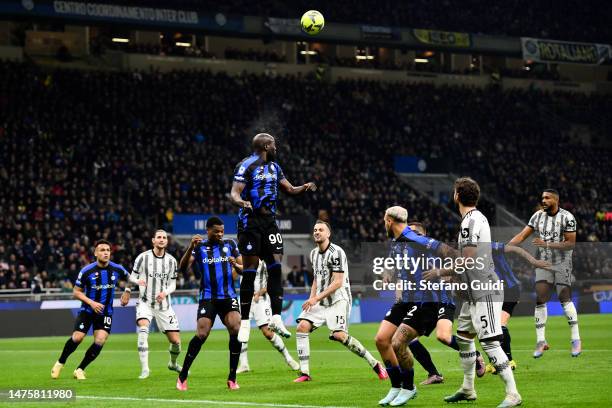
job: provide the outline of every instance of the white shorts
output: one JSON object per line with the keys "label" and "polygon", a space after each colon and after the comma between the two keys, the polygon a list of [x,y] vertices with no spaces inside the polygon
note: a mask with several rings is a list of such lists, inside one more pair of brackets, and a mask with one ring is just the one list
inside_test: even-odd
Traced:
{"label": "white shorts", "polygon": [[158,327],[162,332],[175,331],[180,331],[178,320],[174,311],[171,306],[165,310],[158,310],[152,309],[148,303],[139,301],[136,307],[136,321],[143,319],[147,319],[150,323],[155,316],[155,320]]}
{"label": "white shorts", "polygon": [[493,302],[491,296],[487,295],[473,303],[467,301],[463,303],[457,320],[458,324],[457,328],[457,332],[466,332],[474,334],[481,340],[502,335],[501,322],[501,315],[503,302]]}
{"label": "white shorts", "polygon": [[308,311],[302,311],[298,318],[295,320],[299,323],[302,320],[310,321],[314,326],[313,330],[319,328],[325,323],[331,332],[339,331],[348,332],[348,328],[351,306],[346,300],[341,300],[329,306],[322,306],[318,304],[314,306]]}
{"label": "white shorts", "polygon": [[560,265],[554,265],[555,270],[552,270],[536,268],[535,273],[535,281],[545,281],[551,284],[558,285],[562,285],[570,287],[572,283],[573,279],[572,272],[572,262],[567,262]]}
{"label": "white shorts", "polygon": [[252,301],[251,306],[249,318],[255,320],[257,327],[261,327],[270,323],[270,319],[272,315],[270,301],[267,293],[259,298],[259,302]]}

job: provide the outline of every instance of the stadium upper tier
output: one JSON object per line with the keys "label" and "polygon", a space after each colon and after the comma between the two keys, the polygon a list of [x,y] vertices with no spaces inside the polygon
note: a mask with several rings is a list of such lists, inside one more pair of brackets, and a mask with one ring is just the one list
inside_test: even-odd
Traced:
{"label": "stadium upper tier", "polygon": [[498,88],[483,89],[354,81],[323,83],[311,78],[244,75],[238,77],[200,72],[109,72],[62,70],[47,72],[32,64],[0,63],[0,181],[2,185],[0,208],[0,286],[17,285],[43,271],[50,285],[60,285],[66,271],[73,276],[88,259],[91,242],[104,236],[117,244],[115,260],[128,265],[150,240],[149,233],[156,226],[170,228],[174,212],[233,213],[228,197],[235,164],[248,154],[251,136],[264,130],[278,137],[279,161],[287,177],[295,184],[313,180],[321,187],[317,193],[293,199],[283,195],[280,205],[281,214],[318,214],[327,211],[337,237],[357,241],[384,241],[382,218],[385,207],[399,203],[408,208],[411,218],[426,223],[432,236],[451,242],[455,239],[457,219],[400,182],[393,169],[393,155],[401,154],[443,159],[451,171],[476,177],[484,191],[509,205],[527,220],[537,203],[540,189],[551,186],[561,190],[561,206],[573,212],[578,220],[578,241],[612,239],[612,224],[595,218],[609,200],[612,151],[595,145],[572,145],[566,131],[572,124],[593,125],[588,132],[601,138],[610,136],[611,97],[544,93],[536,90],[503,92]]}
{"label": "stadium upper tier", "polygon": [[421,28],[518,37],[525,36],[566,40],[610,43],[612,39],[612,9],[606,0],[597,0],[582,2],[574,0],[557,0],[553,2],[519,0],[511,1],[495,0],[433,1],[421,0],[399,1],[390,0],[366,1],[337,0],[332,2],[321,0],[300,0],[285,2],[266,0],[259,1],[231,0],[221,2],[208,0],[99,0],[94,3],[105,3],[198,10],[213,13],[221,12],[229,15],[298,18],[308,9],[321,10],[327,22],[350,23]]}

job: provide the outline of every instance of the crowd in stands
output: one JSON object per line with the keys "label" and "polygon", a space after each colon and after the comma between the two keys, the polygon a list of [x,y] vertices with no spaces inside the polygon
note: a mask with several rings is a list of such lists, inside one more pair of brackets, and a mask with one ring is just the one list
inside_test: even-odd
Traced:
{"label": "crowd in stands", "polygon": [[610,43],[612,36],[612,10],[606,0],[595,0],[580,2],[573,0],[557,0],[553,2],[520,0],[511,1],[495,0],[434,1],[420,0],[400,1],[388,0],[372,1],[337,0],[332,2],[321,0],[296,0],[288,2],[269,0],[254,1],[232,0],[221,2],[210,0],[121,0],[105,0],[104,3],[127,4],[154,7],[199,10],[211,14],[222,13],[232,16],[254,15],[268,17],[300,18],[306,10],[315,9],[323,13],[327,22],[350,23],[430,29],[522,37],[526,36],[553,39]]}
{"label": "crowd in stands", "polygon": [[[448,242],[456,241],[457,219],[453,211],[431,202],[398,179],[393,168],[393,155],[400,154],[444,159],[450,171],[476,177],[486,193],[501,200],[526,220],[537,205],[540,189],[553,186],[561,191],[562,206],[577,215],[579,241],[612,241],[612,223],[597,219],[595,214],[605,206],[612,167],[612,151],[599,145],[574,145],[554,119],[563,114],[566,120],[587,122],[612,110],[610,97],[550,94],[535,90],[502,92],[499,88],[483,89],[343,80],[333,84],[296,76],[275,77],[245,74],[236,77],[202,72],[85,72],[69,70],[46,71],[32,64],[0,63],[0,152],[0,288],[55,287],[68,289],[78,270],[92,260],[92,242],[103,237],[114,243],[114,260],[128,267],[138,253],[150,246],[150,235],[158,226],[171,230],[174,213],[234,213],[228,198],[234,166],[250,152],[250,138],[259,131],[268,131],[278,137],[279,161],[288,179],[296,185],[313,179],[321,188],[315,193],[293,198],[282,196],[279,208],[280,214],[307,214],[328,219],[334,228],[334,238],[342,242],[386,241],[382,220],[385,207],[400,203],[409,209],[410,218],[425,222],[431,235]],[[179,287],[198,287],[193,274],[181,277]],[[597,264],[579,276],[599,275],[606,265]],[[610,131],[604,118],[591,133]],[[180,258],[181,249],[173,243],[168,251]],[[298,278],[287,279],[294,286]]]}

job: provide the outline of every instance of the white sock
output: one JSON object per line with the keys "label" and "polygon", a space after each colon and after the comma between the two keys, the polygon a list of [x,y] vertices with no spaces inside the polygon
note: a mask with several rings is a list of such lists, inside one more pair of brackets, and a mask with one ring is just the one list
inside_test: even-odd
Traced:
{"label": "white sock", "polygon": [[248,343],[242,343],[242,345],[239,360],[239,366],[248,366],[249,364],[247,351],[248,353]]}
{"label": "white sock", "polygon": [[299,359],[300,371],[303,374],[309,375],[309,358],[310,352],[309,337],[309,333],[300,333],[296,333],[296,337],[297,351]]}
{"label": "white sock", "polygon": [[176,362],[179,355],[181,351],[181,343],[176,343],[178,344],[171,343],[169,347],[170,359],[170,361],[172,365],[176,365]]}
{"label": "white sock", "polygon": [[501,347],[499,341],[483,341],[481,344],[495,368],[497,372],[502,379],[505,385],[505,390],[506,394],[518,394],[515,381],[512,370],[511,370],[507,356]]}
{"label": "white sock", "polygon": [[283,341],[278,335],[274,334],[270,341],[275,348],[284,356],[285,360],[289,360],[291,357]]}
{"label": "white sock", "polygon": [[545,342],[545,329],[547,318],[547,308],[545,303],[540,305],[536,305],[534,314],[535,318],[535,324],[536,330],[537,342]]}
{"label": "white sock", "polygon": [[142,326],[138,328],[138,348],[139,356],[141,364],[142,371],[149,370],[148,359],[148,344],[149,326]]}
{"label": "white sock", "polygon": [[357,355],[365,359],[371,367],[374,367],[378,362],[364,346],[355,338],[351,336],[347,335],[346,341],[342,343],[352,352]]}
{"label": "white sock", "polygon": [[578,321],[578,317],[577,312],[575,306],[572,301],[570,301],[562,304],[564,311],[571,329],[571,340],[580,340]]}
{"label": "white sock", "polygon": [[464,374],[462,389],[467,391],[474,390],[474,384],[476,360],[476,350],[474,340],[461,337],[458,334],[456,337],[459,348],[460,359]]}

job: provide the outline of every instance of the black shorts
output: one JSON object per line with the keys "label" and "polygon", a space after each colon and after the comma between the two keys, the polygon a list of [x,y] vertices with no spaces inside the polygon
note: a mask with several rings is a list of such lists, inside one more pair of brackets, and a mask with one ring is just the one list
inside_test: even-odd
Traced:
{"label": "black shorts", "polygon": [[441,320],[443,319],[450,320],[452,323],[454,320],[454,318],[456,307],[454,304],[446,303],[439,303],[438,314],[437,320]]}
{"label": "black shorts", "polygon": [[504,311],[510,315],[512,315],[513,311],[515,307],[518,303],[520,298],[520,286],[515,286],[511,288],[504,288],[504,301],[502,307],[502,311]]}
{"label": "black shorts", "polygon": [[107,315],[103,315],[81,311],[76,318],[74,327],[74,331],[82,332],[86,334],[89,330],[93,324],[93,331],[100,330],[104,330],[109,333],[111,332],[112,320],[112,316]]}
{"label": "black shorts", "polygon": [[204,299],[200,301],[197,314],[197,319],[205,317],[211,320],[213,324],[217,314],[220,318],[222,322],[228,313],[234,311],[240,313],[238,298],[229,298],[227,299]]}
{"label": "black shorts", "polygon": [[238,230],[238,247],[241,254],[258,256],[259,258],[269,262],[274,254],[283,254],[284,249],[283,244],[283,240],[275,220],[273,216],[252,215],[248,219],[246,227],[239,223]]}
{"label": "black shorts", "polygon": [[396,302],[386,314],[384,320],[389,322],[396,326],[399,326],[404,318],[408,312],[410,303],[402,302]]}
{"label": "black shorts", "polygon": [[402,322],[403,323],[413,328],[421,336],[428,336],[436,327],[438,319],[438,307],[439,303],[435,302],[419,303],[411,303],[408,303],[408,310]]}

